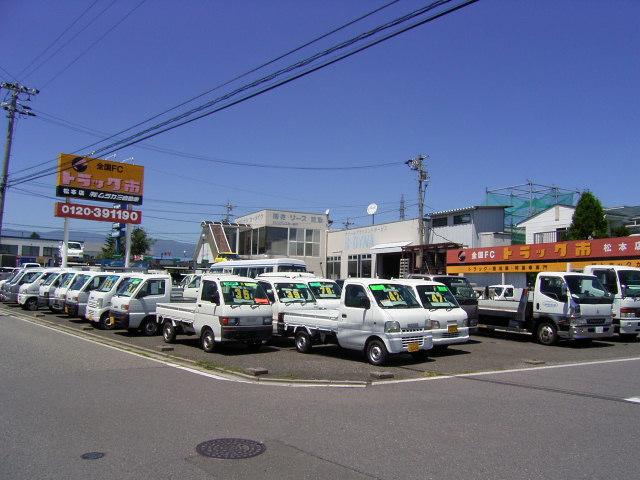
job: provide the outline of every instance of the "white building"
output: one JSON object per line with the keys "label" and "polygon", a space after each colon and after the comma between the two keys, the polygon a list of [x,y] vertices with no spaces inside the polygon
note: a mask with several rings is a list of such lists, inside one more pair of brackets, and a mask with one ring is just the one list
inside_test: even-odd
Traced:
{"label": "white building", "polygon": [[555,205],[533,216],[517,225],[520,228],[525,228],[525,243],[529,244],[540,243],[549,243],[563,240],[566,231],[571,224],[573,215],[576,207],[563,205]]}

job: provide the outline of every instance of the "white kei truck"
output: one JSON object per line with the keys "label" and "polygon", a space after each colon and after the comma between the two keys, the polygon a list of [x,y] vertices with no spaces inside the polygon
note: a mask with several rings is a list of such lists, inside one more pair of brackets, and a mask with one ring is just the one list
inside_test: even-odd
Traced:
{"label": "white kei truck", "polygon": [[121,283],[111,301],[109,316],[108,328],[122,328],[131,331],[139,331],[146,336],[155,336],[158,332],[156,317],[156,308],[159,303],[169,303],[172,299],[172,282],[169,274],[134,274]]}
{"label": "white kei truck", "polygon": [[100,287],[90,292],[87,300],[86,319],[100,329],[109,329],[114,327],[109,321],[109,312],[111,305],[111,298],[115,295],[118,288],[122,282],[132,275],[129,273],[110,273],[106,278]]}
{"label": "white kei truck", "polygon": [[447,286],[442,283],[419,279],[402,279],[402,284],[410,288],[415,297],[426,311],[427,315],[427,326],[430,330],[433,337],[434,348],[445,349],[448,345],[464,343],[469,340],[469,330],[467,313],[462,309]]}
{"label": "white kei truck", "polygon": [[294,333],[296,349],[302,353],[310,352],[313,344],[336,343],[342,348],[363,351],[369,363],[376,366],[385,364],[390,354],[409,353],[418,358],[425,358],[427,350],[433,347],[432,334],[427,324],[427,316],[423,308],[402,280],[386,280],[366,278],[348,278],[344,283],[341,295],[340,308],[333,310],[318,310],[312,311],[294,310],[285,312],[281,321],[285,330],[291,329]]}
{"label": "white kei truck", "polygon": [[[273,333],[281,335],[291,335],[294,331],[284,329],[284,325],[281,321],[285,312],[292,310],[318,310],[320,309],[312,292],[306,283],[297,279],[293,279],[286,276],[282,277],[278,276],[262,277],[259,275],[255,280],[262,286],[271,304],[271,308],[273,324]],[[281,272],[286,275],[288,272]]]}
{"label": "white kei truck", "polygon": [[50,289],[49,302],[49,307],[52,312],[57,313],[63,312],[66,299],[66,293],[76,277],[82,272],[75,270],[68,270],[60,279],[58,285],[52,293]]}
{"label": "white kei truck", "polygon": [[26,285],[30,285],[37,281],[43,274],[44,270],[35,268],[25,269],[23,274],[17,277],[9,285],[6,291],[5,301],[11,303],[18,303],[19,290]]}
{"label": "white kei truck", "polygon": [[45,280],[42,283],[39,287],[38,296],[38,304],[45,307],[49,306],[49,299],[59,285],[61,280],[68,271],[65,269],[61,269],[55,274],[50,276]]}
{"label": "white kei truck", "polygon": [[334,309],[339,307],[341,290],[335,281],[325,278],[319,277],[312,273],[308,272],[270,272],[261,274],[256,277],[257,280],[267,280],[271,278],[279,278],[294,279],[299,283],[304,283],[311,291],[319,308],[323,308]]}
{"label": "white kei truck", "polygon": [[109,275],[108,273],[91,271],[85,271],[75,277],[73,282],[66,293],[64,308],[64,312],[71,317],[78,317],[85,320],[88,299],[91,292],[99,288]]}
{"label": "white kei truck", "polygon": [[50,269],[45,269],[42,275],[35,281],[21,286],[18,293],[18,304],[25,310],[35,311],[41,306],[47,305],[46,302],[41,302],[39,298],[39,292],[42,285],[46,283],[50,279],[55,279],[60,273],[61,269],[55,268]]}
{"label": "white kei truck", "polygon": [[545,345],[554,345],[561,339],[589,342],[593,339],[611,337],[614,331],[612,320],[612,311],[613,297],[595,276],[571,272],[542,272],[537,275],[533,291],[523,289],[519,301],[484,299],[479,302],[480,323],[482,327],[491,330],[499,330],[523,333],[531,333],[538,342]]}
{"label": "white kei truck", "polygon": [[181,334],[198,336],[203,351],[210,353],[214,351],[218,343],[237,342],[245,343],[250,350],[258,350],[264,341],[268,341],[272,334],[271,306],[264,290],[256,280],[250,278],[230,275],[206,274],[201,277],[201,286],[197,299],[193,302],[160,303],[157,307],[157,323],[161,325],[164,342],[175,343],[176,336]]}
{"label": "white kei truck", "polygon": [[596,276],[613,297],[613,318],[614,330],[619,333],[621,338],[632,340],[637,337],[640,332],[640,268],[616,265],[591,265],[584,268],[583,273]]}

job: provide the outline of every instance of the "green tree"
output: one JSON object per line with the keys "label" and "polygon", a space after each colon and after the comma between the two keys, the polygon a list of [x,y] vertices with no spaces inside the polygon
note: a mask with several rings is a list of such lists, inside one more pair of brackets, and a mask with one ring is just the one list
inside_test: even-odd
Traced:
{"label": "green tree", "polygon": [[147,235],[143,228],[137,227],[132,230],[131,236],[131,255],[143,255],[149,252],[152,246],[155,241]]}
{"label": "green tree", "polygon": [[608,227],[603,208],[599,200],[589,191],[582,192],[582,194],[576,206],[568,232],[569,239],[574,240],[584,240],[590,238],[604,238],[608,237]]}
{"label": "green tree", "polygon": [[109,233],[106,238],[103,246],[102,247],[101,258],[105,259],[109,259],[114,257],[115,255],[119,253],[116,249],[116,241],[114,237]]}
{"label": "green tree", "polygon": [[31,233],[30,236],[31,239],[39,239],[41,238],[39,234],[35,231]]}
{"label": "green tree", "polygon": [[620,226],[613,227],[612,225],[611,229],[610,227],[611,237],[622,237],[629,236],[631,233],[629,229],[624,225],[618,225]]}

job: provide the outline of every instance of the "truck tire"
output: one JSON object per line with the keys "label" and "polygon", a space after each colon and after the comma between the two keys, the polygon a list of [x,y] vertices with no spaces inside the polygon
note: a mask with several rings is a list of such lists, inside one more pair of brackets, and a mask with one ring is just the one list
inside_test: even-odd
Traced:
{"label": "truck tire", "polygon": [[145,336],[153,336],[157,335],[158,331],[158,327],[157,323],[153,317],[146,317],[140,326],[141,333]]}
{"label": "truck tire", "polygon": [[202,348],[205,352],[210,353],[214,352],[215,348],[215,337],[213,332],[210,328],[206,328],[202,333],[201,338],[201,344]]}
{"label": "truck tire", "polygon": [[30,298],[26,301],[25,306],[26,310],[33,311],[39,310],[38,309],[38,302],[37,298]]}
{"label": "truck tire", "polygon": [[541,344],[549,346],[555,345],[558,341],[557,327],[550,321],[545,320],[539,323],[536,328],[535,335],[536,340]]}
{"label": "truck tire", "polygon": [[99,329],[108,330],[113,330],[115,327],[115,323],[112,324],[109,319],[109,312],[107,311],[102,314],[98,322]]}
{"label": "truck tire", "polygon": [[367,360],[371,365],[378,366],[385,364],[388,357],[388,352],[384,343],[380,340],[374,339],[367,344],[365,348],[365,353]]}
{"label": "truck tire", "polygon": [[296,350],[301,353],[309,353],[312,348],[312,341],[310,335],[306,331],[300,330],[295,335],[295,342]]}
{"label": "truck tire", "polygon": [[165,342],[171,344],[175,342],[176,338],[176,330],[171,321],[170,320],[166,320],[163,325],[162,335]]}

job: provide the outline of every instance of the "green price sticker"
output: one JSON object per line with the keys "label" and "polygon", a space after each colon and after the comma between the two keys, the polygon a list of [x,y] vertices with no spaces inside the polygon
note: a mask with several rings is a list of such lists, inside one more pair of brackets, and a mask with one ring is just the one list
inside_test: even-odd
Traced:
{"label": "green price sticker", "polygon": [[239,286],[239,282],[222,282],[223,286],[231,287],[238,286]]}
{"label": "green price sticker", "polygon": [[444,292],[448,291],[447,287],[445,286],[436,286],[436,290],[440,292]]}
{"label": "green price sticker", "polygon": [[304,284],[296,284],[296,288],[302,289],[306,288],[306,285]]}
{"label": "green price sticker", "polygon": [[310,281],[309,286],[314,287],[320,287],[321,285],[321,283],[319,282],[311,282]]}
{"label": "green price sticker", "polygon": [[384,285],[376,284],[374,285],[370,285],[370,289],[373,291],[384,291]]}

